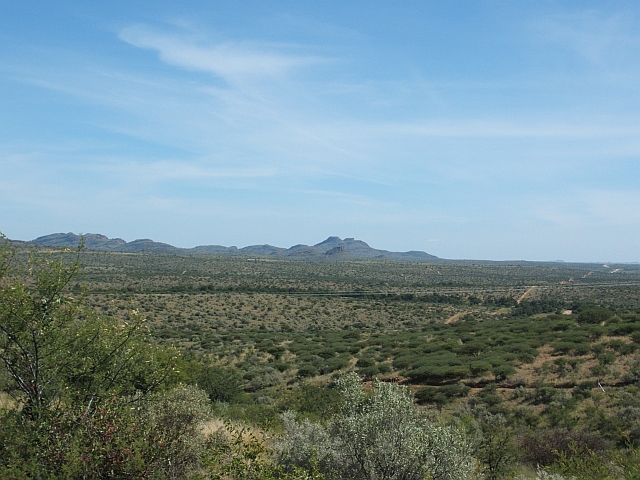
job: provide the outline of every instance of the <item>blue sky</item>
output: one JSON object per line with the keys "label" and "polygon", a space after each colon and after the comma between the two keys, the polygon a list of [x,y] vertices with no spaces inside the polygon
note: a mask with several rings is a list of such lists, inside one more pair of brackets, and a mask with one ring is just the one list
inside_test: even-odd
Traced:
{"label": "blue sky", "polygon": [[0,229],[11,238],[27,240],[53,232],[100,233],[129,240],[148,238],[180,246],[318,243],[329,235],[360,238],[375,247],[399,251],[418,249],[446,258],[595,261],[640,261],[640,6],[637,2],[323,1],[107,2],[3,2],[0,29]]}

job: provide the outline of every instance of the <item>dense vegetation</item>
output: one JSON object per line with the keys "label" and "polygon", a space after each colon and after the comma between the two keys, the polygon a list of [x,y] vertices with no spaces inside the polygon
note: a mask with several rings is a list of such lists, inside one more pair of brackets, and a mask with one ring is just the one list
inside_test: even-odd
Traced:
{"label": "dense vegetation", "polygon": [[68,251],[29,251],[4,245],[0,262],[1,444],[1,478],[479,478],[531,478],[554,474],[578,478],[639,478],[640,416],[640,266],[515,263],[299,262],[282,260]]}

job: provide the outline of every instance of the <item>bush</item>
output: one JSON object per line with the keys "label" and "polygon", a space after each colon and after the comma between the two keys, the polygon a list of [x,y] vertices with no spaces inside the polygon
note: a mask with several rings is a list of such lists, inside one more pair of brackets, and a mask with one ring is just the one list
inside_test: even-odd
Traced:
{"label": "bush", "polygon": [[449,400],[446,395],[443,394],[438,387],[432,386],[425,386],[420,388],[416,391],[414,395],[416,400],[419,405],[424,405],[431,404],[435,405],[439,410],[450,401]]}
{"label": "bush", "polygon": [[325,374],[329,373],[346,368],[349,364],[348,360],[344,358],[340,357],[336,357],[328,360],[320,367],[320,373]]}
{"label": "bush", "polygon": [[311,464],[311,472],[295,467],[291,468],[289,472],[285,472],[282,467],[274,463],[274,453],[251,429],[237,428],[230,424],[226,424],[224,428],[219,430],[212,435],[208,443],[207,454],[203,462],[202,474],[195,477],[231,480],[321,480],[326,478],[316,470],[315,464]]}
{"label": "bush", "polygon": [[493,368],[493,372],[495,376],[496,380],[500,381],[505,380],[516,372],[513,366],[509,365],[501,365]]}
{"label": "bush", "polygon": [[593,307],[584,310],[580,312],[578,316],[578,320],[583,323],[592,324],[598,324],[609,321],[613,317],[614,313],[604,308],[600,307]]}
{"label": "bush", "polygon": [[98,400],[112,395],[127,396],[139,391],[149,393],[167,386],[175,380],[174,371],[178,352],[171,348],[161,348],[150,343],[146,336],[145,319],[135,310],[130,311],[126,323],[111,317],[99,317],[82,304],[82,299],[68,293],[68,286],[80,269],[77,258],[69,264],[64,255],[30,256],[26,263],[13,265],[12,251],[0,246],[0,352],[8,389],[21,396],[24,403],[23,413],[35,419],[49,414],[50,410],[72,404],[85,406],[89,413]]}
{"label": "bush", "polygon": [[585,399],[591,397],[592,389],[596,386],[595,382],[585,381],[587,382],[582,382],[575,386],[572,390],[572,395],[575,397]]}
{"label": "bush", "polygon": [[621,355],[628,355],[632,354],[638,349],[638,345],[634,343],[630,343],[632,344],[625,344],[619,347],[617,350]]}
{"label": "bush", "polygon": [[195,387],[182,387],[148,397],[120,398],[114,397],[102,402],[88,415],[83,408],[69,407],[64,411],[49,412],[35,421],[17,412],[3,418],[2,445],[0,452],[0,478],[184,478],[199,465],[204,446],[204,437],[199,427],[209,414],[207,395]]}
{"label": "bush", "polygon": [[477,456],[482,465],[486,480],[495,480],[501,478],[507,478],[512,471],[515,458],[515,447],[512,430],[507,425],[506,418],[501,414],[492,414],[479,407],[475,413],[482,432],[482,437],[477,449]]}
{"label": "bush", "polygon": [[492,370],[492,366],[489,362],[483,361],[475,361],[470,363],[470,370],[471,374],[475,376],[479,376]]}
{"label": "bush", "polygon": [[333,388],[320,387],[315,385],[303,383],[290,391],[289,395],[283,405],[284,409],[297,411],[302,415],[318,419],[327,419],[336,413],[340,400],[340,394]]}
{"label": "bush", "polygon": [[610,365],[614,363],[616,359],[615,353],[611,352],[604,352],[597,356],[598,362],[602,365]]}
{"label": "bush", "polygon": [[380,370],[378,366],[372,366],[370,367],[358,368],[358,372],[364,379],[369,379],[380,373]]}
{"label": "bush", "polygon": [[376,382],[371,395],[366,394],[355,374],[347,374],[336,381],[343,403],[339,414],[334,417],[325,428],[307,421],[297,422],[292,414],[283,416],[284,434],[276,444],[279,461],[287,468],[299,467],[308,468],[316,462],[322,472],[335,478],[365,479],[400,478],[411,480],[422,480],[426,474],[435,480],[472,478],[475,468],[475,462],[470,454],[470,446],[460,432],[453,428],[432,425],[415,406],[407,389],[388,383]]}
{"label": "bush", "polygon": [[297,375],[304,378],[305,377],[313,377],[319,375],[319,372],[317,368],[312,365],[308,364],[304,364],[299,367],[299,368],[297,372]]}
{"label": "bush", "polygon": [[527,432],[519,438],[519,443],[522,459],[533,466],[548,466],[557,461],[560,455],[564,455],[565,459],[575,455],[581,455],[588,452],[604,453],[610,445],[602,437],[595,433],[583,430],[572,431],[564,429],[553,429],[549,430],[539,430]]}
{"label": "bush", "polygon": [[294,467],[310,470],[317,465],[321,471],[330,472],[334,470],[336,461],[331,437],[325,428],[320,424],[310,422],[307,418],[298,423],[295,412],[285,412],[281,417],[285,435],[276,440],[275,447],[277,462],[288,470]]}
{"label": "bush", "polygon": [[198,386],[204,390],[208,395],[211,401],[230,402],[240,394],[243,390],[243,380],[239,372],[229,368],[214,366],[207,366],[202,369],[197,380]]}
{"label": "bush", "polygon": [[376,362],[373,359],[364,357],[359,359],[356,363],[356,367],[363,368],[370,367],[374,366]]}
{"label": "bush", "polygon": [[440,388],[441,393],[447,397],[451,398],[458,397],[466,397],[471,389],[467,386],[461,383],[457,383],[459,384],[445,385]]}
{"label": "bush", "polygon": [[208,401],[206,394],[195,387],[168,388],[176,384],[178,352],[171,348],[162,348],[148,341],[143,319],[135,310],[130,312],[127,323],[115,318],[97,316],[83,305],[78,297],[69,295],[68,285],[78,270],[78,259],[68,263],[64,251],[59,256],[32,254],[24,264],[13,265],[12,250],[0,247],[0,351],[6,388],[20,399],[7,411],[1,412],[0,478],[129,478],[185,476],[199,460],[200,423],[206,416]]}
{"label": "bush", "polygon": [[542,404],[547,405],[556,400],[556,399],[563,394],[554,387],[552,386],[539,386],[530,394],[528,398],[529,402],[535,405],[539,405]]}
{"label": "bush", "polygon": [[256,371],[257,375],[253,378],[251,380],[247,388],[247,390],[254,392],[268,387],[276,385],[282,382],[283,378],[282,374],[278,371],[270,367],[263,367]]}
{"label": "bush", "polygon": [[207,393],[194,386],[180,386],[170,391],[150,397],[144,404],[141,412],[150,429],[146,439],[150,447],[156,449],[156,476],[163,476],[167,478],[186,478],[188,473],[196,468],[204,452],[205,438],[201,428],[204,421],[208,419],[211,413]]}

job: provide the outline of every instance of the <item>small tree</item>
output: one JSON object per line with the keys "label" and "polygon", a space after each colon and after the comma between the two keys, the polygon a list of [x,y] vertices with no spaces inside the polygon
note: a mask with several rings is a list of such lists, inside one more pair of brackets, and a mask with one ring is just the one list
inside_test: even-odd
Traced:
{"label": "small tree", "polygon": [[495,480],[501,478],[508,478],[513,469],[513,465],[515,461],[516,453],[512,430],[507,425],[506,419],[500,414],[492,414],[486,411],[478,417],[482,431],[482,440],[478,449],[477,456],[482,465],[485,472],[485,478],[488,480]]}
{"label": "small tree", "polygon": [[31,256],[21,272],[16,271],[16,254],[2,235],[4,243],[0,250],[0,355],[9,377],[9,392],[19,394],[25,406],[24,411],[34,418],[40,417],[42,411],[51,407],[60,397],[64,389],[63,379],[71,361],[66,354],[72,350],[77,337],[66,335],[66,330],[77,316],[79,305],[75,299],[62,293],[78,269],[77,259],[67,266],[59,260]]}
{"label": "small tree", "polygon": [[69,251],[48,255],[35,252],[24,259],[5,241],[0,250],[0,364],[7,382],[3,388],[15,398],[14,408],[0,412],[0,478],[182,478],[198,464],[203,450],[204,439],[200,431],[200,422],[206,418],[209,402],[206,393],[194,387],[184,387],[168,390],[178,376],[175,368],[178,352],[174,349],[154,345],[146,340],[144,321],[136,311],[131,311],[126,321],[95,316],[67,288],[77,272],[82,245],[71,258]]}
{"label": "small tree", "polygon": [[57,255],[32,253],[26,260],[19,258],[3,236],[4,243],[0,248],[0,358],[6,369],[8,380],[7,390],[23,407],[22,412],[32,419],[38,419],[47,411],[71,404],[75,406],[83,405],[88,413],[100,398],[110,395],[132,395],[137,391],[148,393],[158,389],[172,373],[172,367],[177,357],[177,351],[170,348],[159,348],[147,342],[144,335],[144,319],[133,309],[125,322],[110,318],[101,318],[84,308],[80,299],[72,295],[68,288],[71,281],[78,273],[82,243],[70,259],[68,250]]}

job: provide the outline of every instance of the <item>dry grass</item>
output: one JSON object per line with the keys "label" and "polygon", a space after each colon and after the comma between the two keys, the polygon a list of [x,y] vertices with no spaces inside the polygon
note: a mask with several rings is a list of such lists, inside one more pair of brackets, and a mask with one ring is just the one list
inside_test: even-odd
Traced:
{"label": "dry grass", "polygon": [[238,421],[224,420],[217,418],[205,422],[202,426],[202,430],[206,438],[209,438],[214,435],[221,437],[227,441],[231,441],[233,439],[234,433],[241,433],[244,441],[249,441],[253,438],[257,439],[260,441],[266,440],[267,436],[263,430],[255,426],[251,426]]}
{"label": "dry grass", "polygon": [[10,409],[14,407],[15,407],[16,403],[14,399],[9,395],[3,392],[0,392],[0,410]]}

